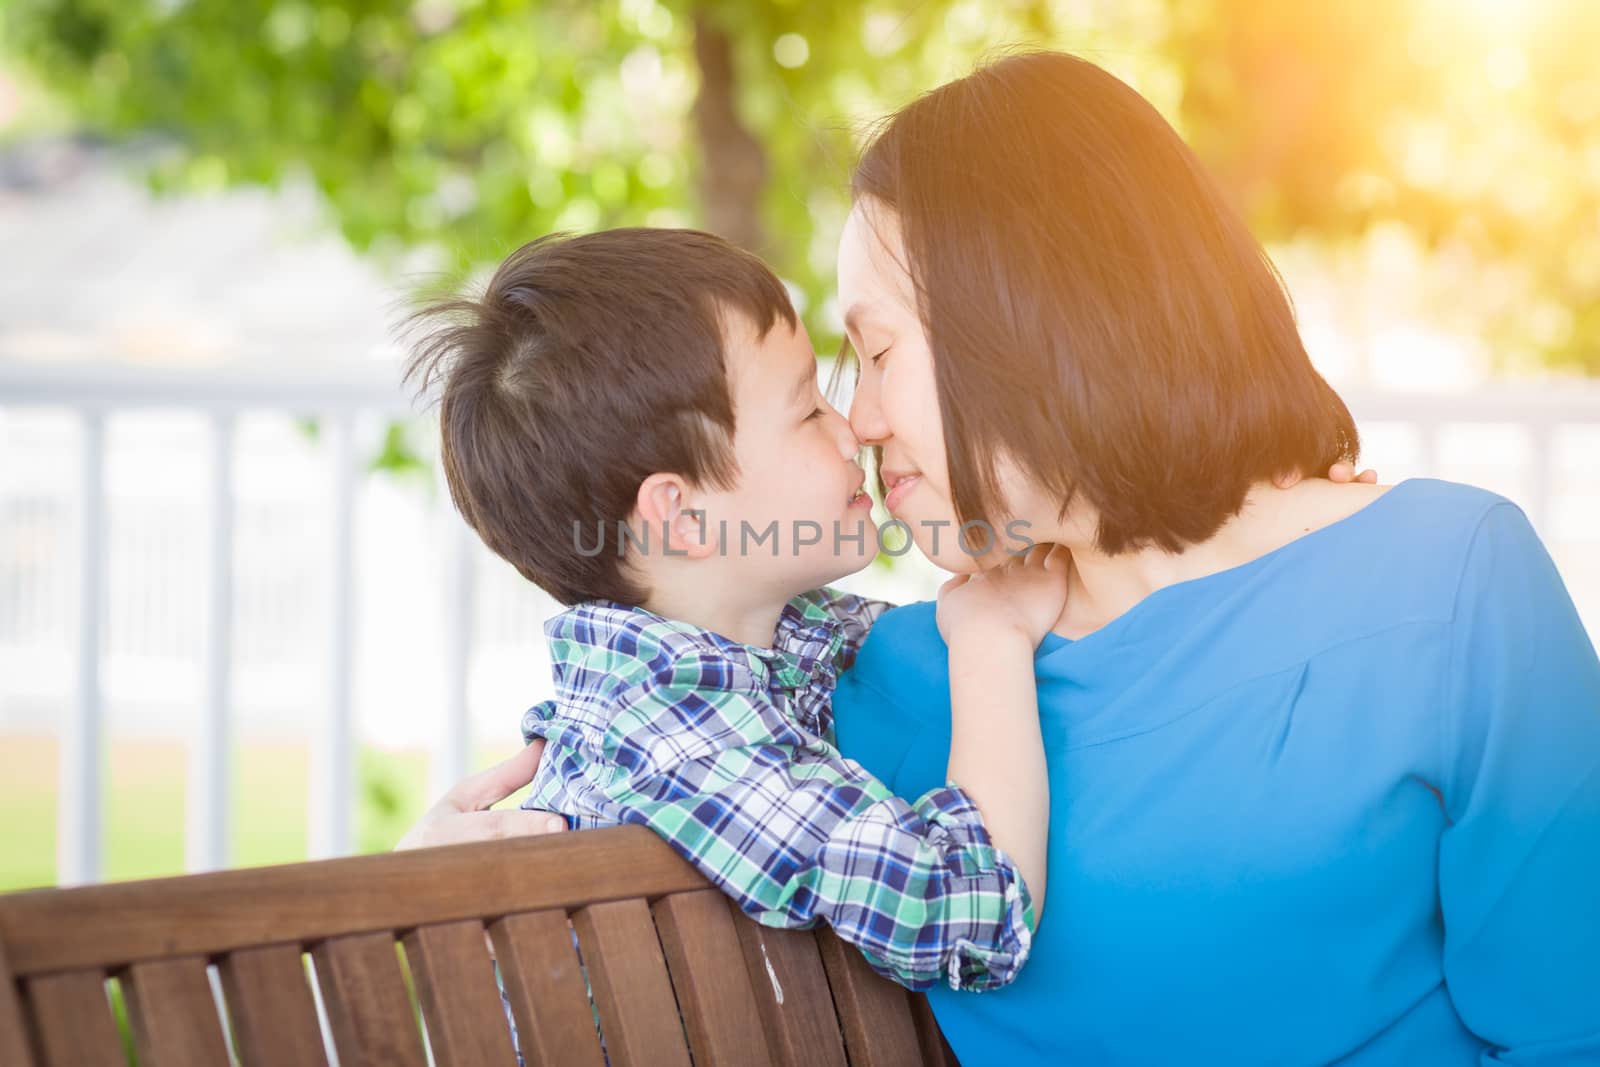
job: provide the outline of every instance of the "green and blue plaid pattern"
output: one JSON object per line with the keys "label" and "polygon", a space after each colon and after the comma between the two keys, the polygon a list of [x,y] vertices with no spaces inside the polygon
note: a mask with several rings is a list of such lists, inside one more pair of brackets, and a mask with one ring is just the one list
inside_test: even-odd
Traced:
{"label": "green and blue plaid pattern", "polygon": [[872,623],[891,605],[824,588],[795,598],[783,608],[772,648],[752,647],[636,607],[601,600],[578,604],[546,623],[558,697],[531,708],[523,718],[523,738],[545,737],[547,745],[525,807],[561,812],[578,827],[637,823],[651,828],[764,926],[806,928],[825,920],[879,972],[914,990],[945,982],[955,989],[988,990],[1011,982],[1027,958],[1034,921],[1031,899],[1012,861],[994,845],[971,798],[953,783],[906,804],[833,745],[831,699],[838,672],[848,667]]}

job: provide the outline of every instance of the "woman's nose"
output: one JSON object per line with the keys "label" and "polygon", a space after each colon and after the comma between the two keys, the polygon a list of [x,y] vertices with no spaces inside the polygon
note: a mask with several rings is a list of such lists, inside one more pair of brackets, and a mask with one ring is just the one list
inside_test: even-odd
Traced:
{"label": "woman's nose", "polygon": [[849,425],[858,441],[864,445],[872,445],[880,443],[890,435],[878,400],[876,383],[868,380],[864,375],[852,398],[848,415]]}

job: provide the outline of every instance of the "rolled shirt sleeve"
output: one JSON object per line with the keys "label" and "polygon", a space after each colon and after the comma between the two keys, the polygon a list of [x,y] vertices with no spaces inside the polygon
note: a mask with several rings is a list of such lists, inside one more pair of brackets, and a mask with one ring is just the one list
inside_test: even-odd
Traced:
{"label": "rolled shirt sleeve", "polygon": [[550,705],[532,729],[552,742],[527,805],[569,812],[581,818],[649,826],[764,926],[805,928],[824,920],[861,951],[873,969],[914,990],[944,982],[955,989],[986,990],[1009,984],[1027,959],[1034,923],[1032,900],[1013,862],[993,843],[971,798],[955,785],[933,789],[909,805],[826,741],[791,724],[757,691],[729,687],[725,663],[689,655],[651,671],[615,697],[609,728],[602,732],[562,722]]}

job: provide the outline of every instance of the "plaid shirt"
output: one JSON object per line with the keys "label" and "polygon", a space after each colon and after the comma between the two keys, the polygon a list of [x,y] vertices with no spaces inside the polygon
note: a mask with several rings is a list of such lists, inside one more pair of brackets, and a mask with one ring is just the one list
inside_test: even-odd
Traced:
{"label": "plaid shirt", "polygon": [[548,742],[525,807],[561,812],[580,828],[624,823],[649,826],[764,926],[807,928],[824,919],[879,972],[915,990],[946,981],[954,989],[985,990],[1008,984],[1027,960],[1034,921],[1031,899],[1013,862],[994,845],[971,798],[951,783],[907,804],[833,746],[831,698],[838,671],[848,667],[871,625],[890,605],[824,589],[797,596],[783,608],[772,649],[755,647],[637,608],[607,601],[582,602],[546,623],[559,698],[531,708],[523,718],[523,738],[545,737]]}

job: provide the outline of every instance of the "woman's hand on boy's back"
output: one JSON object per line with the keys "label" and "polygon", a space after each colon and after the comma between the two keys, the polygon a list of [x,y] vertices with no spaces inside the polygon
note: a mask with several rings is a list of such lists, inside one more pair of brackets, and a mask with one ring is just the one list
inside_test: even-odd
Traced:
{"label": "woman's hand on boy's back", "polygon": [[530,784],[539,764],[545,745],[544,739],[535,739],[515,756],[458,782],[417,821],[396,846],[396,850],[430,847],[560,832],[565,829],[565,822],[560,815],[542,811],[517,809],[489,810],[492,806]]}

